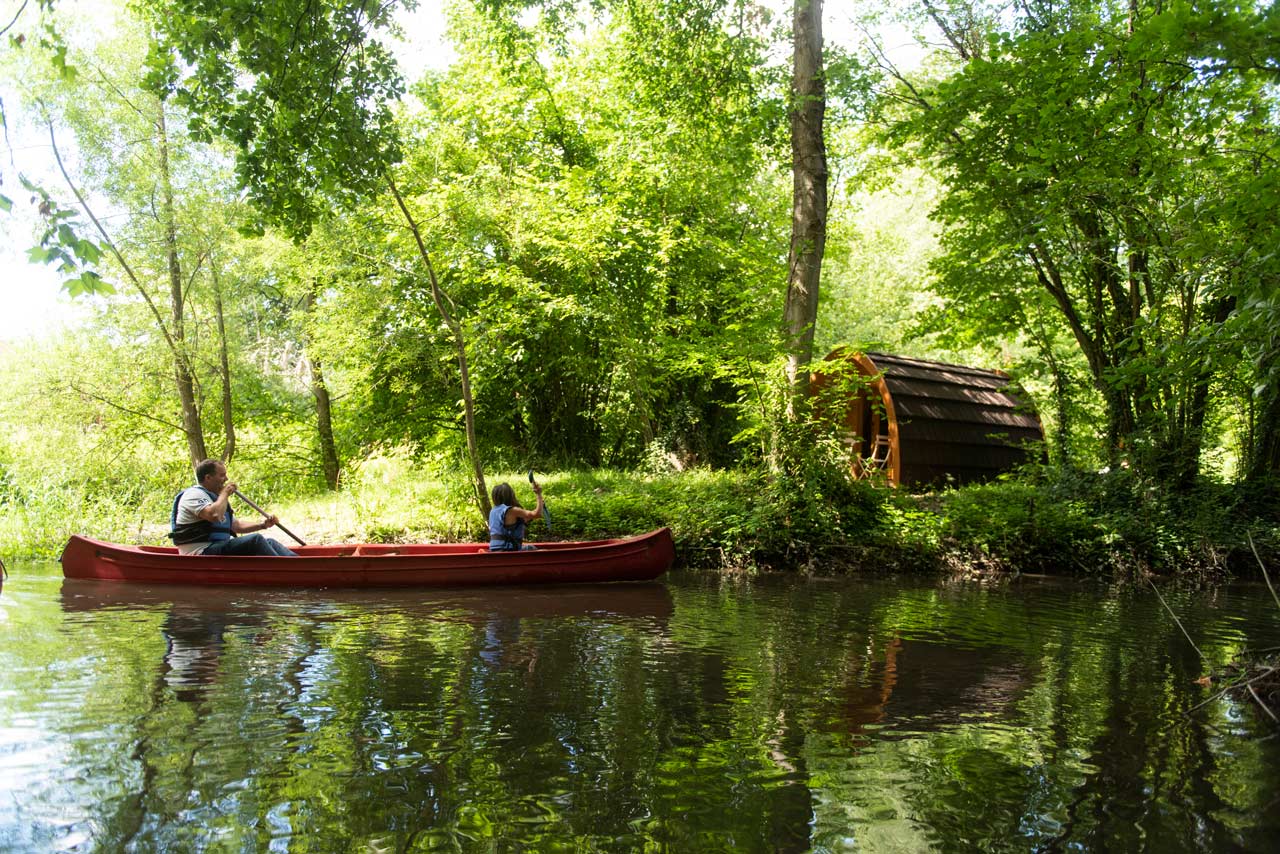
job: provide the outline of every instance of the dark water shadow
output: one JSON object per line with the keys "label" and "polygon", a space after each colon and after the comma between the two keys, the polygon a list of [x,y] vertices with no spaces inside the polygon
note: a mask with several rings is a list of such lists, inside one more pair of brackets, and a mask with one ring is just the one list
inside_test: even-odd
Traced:
{"label": "dark water shadow", "polygon": [[[1007,590],[937,588],[908,582],[765,579],[742,585],[672,574],[664,583],[366,591],[160,585],[42,578],[79,644],[119,645],[128,634],[134,650],[102,684],[137,684],[138,715],[120,727],[132,752],[122,782],[129,794],[104,803],[94,819],[102,850],[214,850],[221,834],[269,824],[271,809],[296,809],[295,838],[376,840],[381,850],[479,850],[464,817],[484,809],[494,850],[849,850],[1073,850],[1276,850],[1275,749],[1228,735],[1232,712],[1199,708],[1202,662],[1158,603],[1143,595],[1110,595],[1071,584],[1026,582]],[[1226,650],[1272,638],[1270,599],[1240,603],[1226,592],[1170,599],[1202,648]]]}
{"label": "dark water shadow", "polygon": [[670,592],[662,582],[469,588],[397,589],[370,591],[283,590],[279,588],[231,587],[203,585],[161,585],[63,578],[60,599],[64,613],[144,607],[173,607],[185,610],[242,615],[287,607],[295,611],[320,613],[327,608],[348,607],[374,611],[391,610],[425,616],[435,614],[445,618],[471,614],[481,617],[554,618],[603,616],[667,621],[675,608]]}

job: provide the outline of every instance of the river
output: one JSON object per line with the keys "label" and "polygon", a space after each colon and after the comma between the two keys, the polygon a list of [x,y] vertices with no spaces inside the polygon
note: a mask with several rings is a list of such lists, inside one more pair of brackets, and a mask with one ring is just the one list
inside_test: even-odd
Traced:
{"label": "river", "polygon": [[1249,708],[1197,680],[1243,650],[1280,646],[1280,611],[1262,586],[1166,592],[1167,610],[1150,590],[1117,590],[1084,581],[1028,577],[992,588],[901,578],[760,578],[746,582],[675,571],[658,584],[383,592],[193,588],[63,580],[57,563],[17,563],[0,593],[0,851],[151,852],[617,851],[1274,851],[1280,849],[1280,737]]}

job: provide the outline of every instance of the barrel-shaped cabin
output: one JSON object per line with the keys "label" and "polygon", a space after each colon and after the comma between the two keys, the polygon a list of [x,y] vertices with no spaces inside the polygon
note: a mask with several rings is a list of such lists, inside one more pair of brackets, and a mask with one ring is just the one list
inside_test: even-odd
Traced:
{"label": "barrel-shaped cabin", "polygon": [[850,448],[854,474],[862,476],[881,470],[892,484],[919,486],[948,482],[966,483],[990,479],[1026,461],[1043,442],[1043,427],[1026,397],[1004,372],[871,352],[860,353],[838,348],[826,357],[827,365],[813,375],[813,387],[821,410],[840,427]]}

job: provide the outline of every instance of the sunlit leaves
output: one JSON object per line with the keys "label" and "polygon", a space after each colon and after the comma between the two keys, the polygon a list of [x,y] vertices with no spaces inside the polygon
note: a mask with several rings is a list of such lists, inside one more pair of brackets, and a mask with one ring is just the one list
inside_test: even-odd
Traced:
{"label": "sunlit leaves", "polygon": [[27,256],[31,263],[53,266],[63,277],[63,288],[72,296],[97,293],[104,294],[114,293],[114,288],[93,269],[102,260],[103,252],[97,244],[81,235],[82,224],[77,220],[75,211],[61,207],[47,192],[24,177],[20,176],[21,185],[33,194],[32,199],[47,224],[37,244],[28,249]]}
{"label": "sunlit leaves", "polygon": [[[29,248],[28,257],[32,262],[54,265],[63,278],[63,288],[73,296],[88,293],[110,293],[112,289],[92,268],[102,255],[94,242],[82,236],[81,225],[72,219],[73,212],[62,208],[45,189],[19,173],[20,184],[32,194],[31,199],[48,226],[36,246]],[[53,0],[40,0],[31,10],[41,13],[36,23],[40,34],[36,42],[59,77],[66,82],[75,81],[78,69],[68,61],[68,46],[50,13],[54,6]],[[21,51],[29,46],[24,31],[12,31],[13,27],[25,22],[22,17],[27,5],[23,3],[5,28],[9,48]],[[8,196],[0,195],[0,212],[13,213],[13,202]],[[7,133],[8,121],[0,102],[0,125]]]}
{"label": "sunlit leaves", "polygon": [[193,131],[206,140],[216,130],[238,149],[238,174],[266,222],[278,224],[297,237],[305,236],[318,218],[333,206],[350,206],[383,185],[385,170],[400,156],[392,106],[404,88],[391,54],[373,35],[388,25],[393,3],[382,6],[336,2],[301,4],[287,0],[229,2],[207,0],[156,0],[147,4],[162,39],[153,46],[148,82],[154,89],[169,94],[198,117]]}
{"label": "sunlit leaves", "polygon": [[[429,77],[414,91],[425,108],[407,119],[413,137],[405,182],[431,227],[430,239],[472,340],[472,374],[489,453],[594,462],[636,460],[655,433],[706,437],[734,388],[723,379],[734,365],[767,352],[777,303],[767,292],[771,277],[781,283],[776,247],[786,243],[771,227],[778,204],[775,186],[758,178],[762,168],[755,100],[748,86],[726,91],[705,84],[697,93],[719,105],[693,111],[653,98],[641,65],[627,58],[633,36],[625,19],[564,44],[562,50],[544,50],[544,30],[513,32],[511,23],[463,12],[455,22],[460,56],[449,74]],[[427,400],[452,408],[453,390],[420,360],[419,348],[439,337],[393,338],[400,352],[379,348],[388,373],[407,388],[419,409]],[[760,61],[750,40],[735,42],[722,34],[717,42],[749,70]],[[401,297],[381,310],[399,326],[414,300],[408,281]],[[392,257],[405,254],[407,235],[387,244]],[[530,49],[508,53],[515,36]]]}
{"label": "sunlit leaves", "polygon": [[[1209,387],[1231,377],[1231,352],[1249,343],[1220,335],[1226,296],[1241,290],[1240,243],[1275,243],[1272,229],[1258,228],[1254,211],[1272,209],[1274,193],[1257,191],[1274,172],[1275,116],[1266,87],[1274,57],[1239,35],[1251,26],[1267,28],[1275,16],[1249,5],[1208,12],[1192,4],[1158,7],[1082,1],[1052,10],[1026,12],[995,29],[963,3],[939,13],[962,63],[955,74],[902,87],[895,105],[914,104],[909,118],[893,120],[892,142],[916,142],[941,165],[948,188],[935,213],[947,226],[944,255],[935,268],[950,305],[936,316],[937,326],[1006,333],[1013,327],[1046,343],[1069,330],[1108,409],[1107,443],[1113,455],[1123,447],[1136,463],[1185,479],[1196,471]],[[1052,311],[1056,330],[1042,327]],[[1202,28],[1222,37],[1202,38]]]}

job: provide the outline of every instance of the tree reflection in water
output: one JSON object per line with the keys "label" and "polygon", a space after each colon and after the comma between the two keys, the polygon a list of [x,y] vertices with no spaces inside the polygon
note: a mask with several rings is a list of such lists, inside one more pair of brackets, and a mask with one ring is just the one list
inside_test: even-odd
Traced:
{"label": "tree reflection in water", "polygon": [[[1002,591],[863,581],[759,581],[740,585],[674,575],[666,584],[521,590],[361,592],[224,591],[63,582],[61,599],[29,621],[42,641],[7,654],[4,687],[25,678],[27,691],[0,690],[0,713],[38,717],[46,737],[67,746],[52,769],[17,769],[43,781],[0,807],[0,827],[51,828],[45,815],[73,816],[69,828],[95,850],[692,850],[989,850],[1143,848],[1267,851],[1280,835],[1280,742],[1250,738],[1254,724],[1226,700],[1192,712],[1207,690],[1194,683],[1205,667],[1154,599],[1134,594],[1103,595],[1076,584],[1032,583]],[[1183,620],[1207,656],[1228,659],[1243,643],[1275,644],[1278,631],[1261,595],[1182,594]],[[42,660],[65,672],[62,690],[37,678]],[[3,841],[44,839],[30,829]]]}

